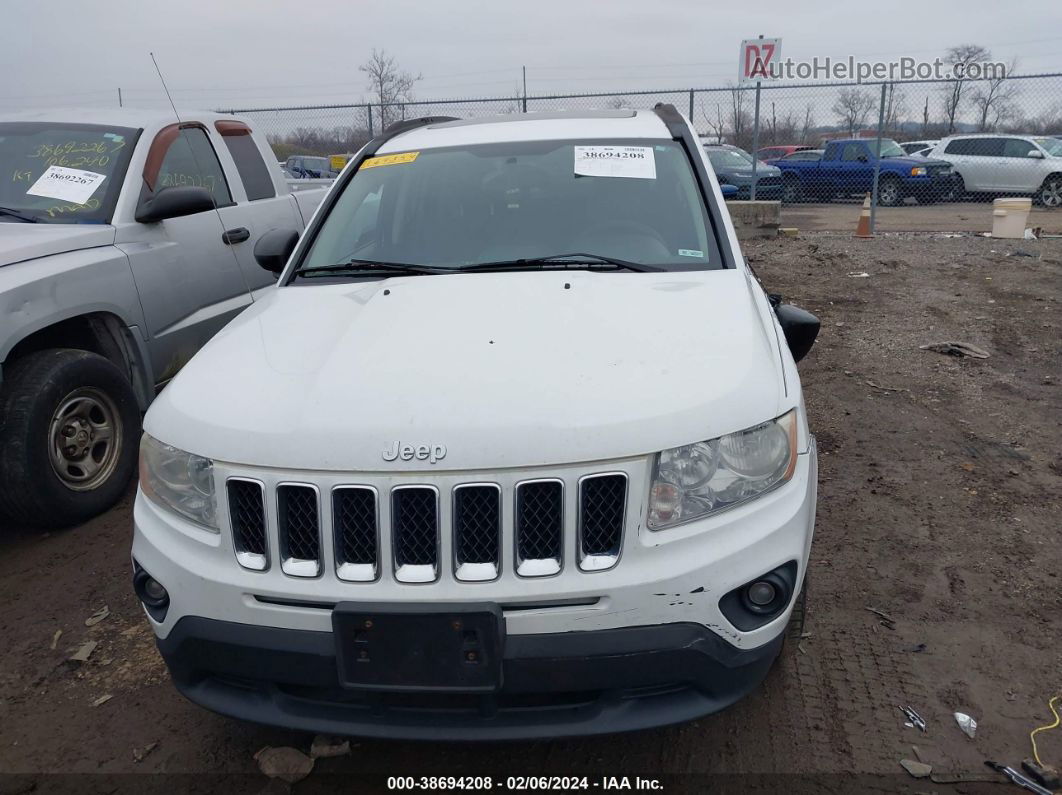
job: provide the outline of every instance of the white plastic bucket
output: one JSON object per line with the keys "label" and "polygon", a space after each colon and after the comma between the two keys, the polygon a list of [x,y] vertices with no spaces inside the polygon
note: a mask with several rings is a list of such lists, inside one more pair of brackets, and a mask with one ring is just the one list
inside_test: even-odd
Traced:
{"label": "white plastic bucket", "polygon": [[1022,239],[1024,235],[1032,204],[1031,198],[996,198],[993,203],[993,219],[992,236],[999,238]]}

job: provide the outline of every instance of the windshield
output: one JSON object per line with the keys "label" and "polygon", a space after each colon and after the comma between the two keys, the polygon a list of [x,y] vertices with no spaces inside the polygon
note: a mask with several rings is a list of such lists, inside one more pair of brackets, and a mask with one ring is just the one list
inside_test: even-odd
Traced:
{"label": "windshield", "polygon": [[1062,139],[1050,137],[1038,138],[1033,139],[1049,156],[1062,157]]}
{"label": "windshield", "polygon": [[[881,143],[880,155],[882,158],[897,157],[907,157],[908,153],[893,140],[882,138]],[[872,139],[867,142],[872,154],[875,151],[876,141]]]}
{"label": "windshield", "polygon": [[732,149],[706,148],[706,152],[710,161],[715,169],[731,169],[742,168],[746,169],[750,168],[752,164],[752,160],[751,156],[741,150]]}
{"label": "windshield", "polygon": [[[40,222],[59,223],[109,223],[139,131],[133,128],[42,122],[2,122],[0,126],[0,206]],[[13,216],[0,212],[0,222],[13,221]]]}
{"label": "windshield", "polygon": [[667,141],[554,141],[497,143],[426,150],[369,158],[351,179],[325,219],[299,270],[306,270],[349,262],[354,259],[455,268],[487,263],[579,253],[680,270],[723,267],[688,155],[678,143]]}

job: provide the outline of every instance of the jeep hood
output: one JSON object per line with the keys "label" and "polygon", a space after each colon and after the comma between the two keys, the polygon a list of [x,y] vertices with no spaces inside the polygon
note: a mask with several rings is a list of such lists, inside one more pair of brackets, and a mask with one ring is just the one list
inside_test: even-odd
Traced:
{"label": "jeep hood", "polygon": [[0,266],[7,265],[71,251],[113,244],[115,237],[114,226],[99,224],[70,224],[28,223],[0,217]]}
{"label": "jeep hood", "polygon": [[[221,461],[278,468],[357,471],[486,469],[567,463],[627,457],[706,439],[769,420],[786,409],[775,330],[763,320],[743,271],[727,270],[669,273],[560,271],[403,277],[363,283],[305,282],[275,290],[235,319],[191,360],[156,400],[145,420],[146,431],[167,444]],[[385,461],[381,454],[395,443],[446,446],[442,461]]]}

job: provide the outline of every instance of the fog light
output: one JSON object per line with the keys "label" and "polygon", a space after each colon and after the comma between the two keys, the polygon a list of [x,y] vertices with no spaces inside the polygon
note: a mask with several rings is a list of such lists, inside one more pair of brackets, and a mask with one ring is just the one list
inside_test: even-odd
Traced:
{"label": "fog light", "polygon": [[760,607],[764,607],[772,603],[776,597],[776,589],[771,583],[764,581],[758,581],[748,587],[748,598],[751,603]]}
{"label": "fog light", "polygon": [[168,599],[168,594],[166,590],[159,582],[149,576],[145,580],[143,586],[144,596],[153,602],[160,603]]}

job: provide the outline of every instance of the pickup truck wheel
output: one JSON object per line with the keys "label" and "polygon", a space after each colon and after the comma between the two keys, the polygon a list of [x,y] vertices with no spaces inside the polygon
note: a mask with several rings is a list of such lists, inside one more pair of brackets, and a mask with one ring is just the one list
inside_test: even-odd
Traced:
{"label": "pickup truck wheel", "polygon": [[1038,203],[1046,207],[1062,207],[1062,175],[1055,174],[1048,177],[1040,188],[1035,197]]}
{"label": "pickup truck wheel", "polygon": [[798,178],[788,176],[783,179],[783,186],[782,203],[800,203],[804,198],[802,186]]}
{"label": "pickup truck wheel", "polygon": [[136,465],[140,413],[130,384],[119,368],[102,356],[81,350],[53,349],[30,354],[7,367],[0,397],[0,483],[5,484],[0,497],[0,513],[17,522],[36,527],[66,527],[87,520],[112,506],[123,494]]}
{"label": "pickup truck wheel", "polygon": [[878,190],[878,203],[882,206],[895,206],[900,204],[903,200],[903,196],[902,187],[897,179],[891,177],[887,177],[880,180]]}

